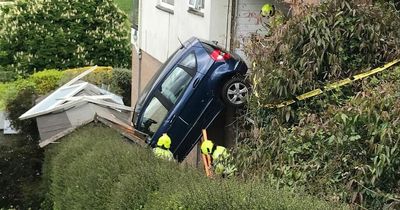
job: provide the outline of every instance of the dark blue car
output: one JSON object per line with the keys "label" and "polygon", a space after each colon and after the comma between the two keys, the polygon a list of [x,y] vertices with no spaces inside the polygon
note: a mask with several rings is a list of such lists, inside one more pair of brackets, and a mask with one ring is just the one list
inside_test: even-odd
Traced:
{"label": "dark blue car", "polygon": [[135,107],[134,125],[137,130],[147,135],[147,140],[150,145],[154,147],[158,139],[163,133],[167,133],[171,138],[172,142],[171,146],[171,150],[175,158],[181,161],[186,157],[199,140],[201,136],[201,130],[209,127],[212,122],[224,108],[225,105],[240,106],[244,104],[249,90],[247,85],[244,80],[248,68],[241,59],[230,54],[214,44],[195,38],[191,38],[182,45],[161,67],[148,84],[142,93]]}

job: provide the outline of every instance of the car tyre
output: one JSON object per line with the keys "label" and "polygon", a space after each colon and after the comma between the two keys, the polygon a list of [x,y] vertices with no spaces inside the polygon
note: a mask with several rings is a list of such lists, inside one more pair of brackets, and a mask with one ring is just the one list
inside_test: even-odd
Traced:
{"label": "car tyre", "polygon": [[247,97],[249,93],[249,88],[248,84],[241,78],[235,77],[227,81],[224,85],[222,89],[222,98],[226,104],[227,104],[234,107],[240,107],[244,105],[246,103]]}

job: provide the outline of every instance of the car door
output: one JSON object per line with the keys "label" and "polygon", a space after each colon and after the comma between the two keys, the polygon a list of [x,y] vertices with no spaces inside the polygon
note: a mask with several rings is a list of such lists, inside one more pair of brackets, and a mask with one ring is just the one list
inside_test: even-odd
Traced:
{"label": "car door", "polygon": [[198,123],[200,119],[205,113],[210,103],[211,94],[207,87],[207,77],[198,71],[201,68],[208,66],[209,57],[205,62],[198,63],[199,58],[204,61],[201,57],[205,55],[198,49],[187,57],[180,65],[188,66],[192,69],[196,69],[196,73],[193,78],[192,82],[187,86],[187,93],[184,98],[177,107],[180,110],[173,116],[174,118],[168,133],[172,139],[171,151],[174,153],[175,157],[179,159],[186,155],[186,151],[190,149],[192,144],[197,140],[197,136],[201,133],[201,129]]}
{"label": "car door", "polygon": [[196,57],[194,51],[189,53],[177,62],[177,63],[165,77],[157,88],[154,94],[155,98],[159,99],[160,103],[164,104],[169,113],[166,117],[158,132],[154,134],[152,142],[153,146],[155,144],[158,138],[163,133],[168,133],[172,140],[172,147],[178,143],[187,131],[188,128],[187,123],[180,115],[182,109],[187,101],[188,97],[192,94],[194,84],[197,78],[196,71]]}

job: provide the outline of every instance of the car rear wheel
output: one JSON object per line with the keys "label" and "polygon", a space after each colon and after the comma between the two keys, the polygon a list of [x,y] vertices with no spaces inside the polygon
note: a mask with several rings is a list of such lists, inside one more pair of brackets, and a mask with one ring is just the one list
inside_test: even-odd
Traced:
{"label": "car rear wheel", "polygon": [[249,90],[248,86],[243,80],[243,79],[235,77],[231,79],[226,82],[222,89],[222,97],[225,103],[226,103],[231,106],[238,107],[242,106],[245,104],[247,96],[249,92]]}

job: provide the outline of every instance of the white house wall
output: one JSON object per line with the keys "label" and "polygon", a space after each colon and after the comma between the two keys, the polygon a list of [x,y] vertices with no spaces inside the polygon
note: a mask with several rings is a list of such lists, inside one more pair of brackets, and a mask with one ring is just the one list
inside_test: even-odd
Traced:
{"label": "white house wall", "polygon": [[232,1],[228,0],[211,0],[211,7],[210,18],[211,16],[209,27],[210,34],[209,39],[213,41],[218,41],[218,45],[222,46],[225,48],[229,48],[230,42],[229,44],[230,38],[230,33],[231,13]]}
{"label": "white house wall", "polygon": [[4,111],[0,111],[0,130],[3,130],[4,129],[4,125],[5,115]]}
{"label": "white house wall", "polygon": [[217,40],[221,45],[225,45],[226,41],[226,35],[228,24],[227,12],[228,12],[228,0],[205,0],[205,7],[202,11],[204,15],[203,17],[188,12],[188,4],[189,0],[175,0],[174,10],[174,15],[156,8],[159,0],[142,0],[141,10],[142,8],[139,30],[139,44],[142,50],[149,54],[161,62],[163,62],[180,46],[178,38],[183,42],[193,36],[208,40]]}

